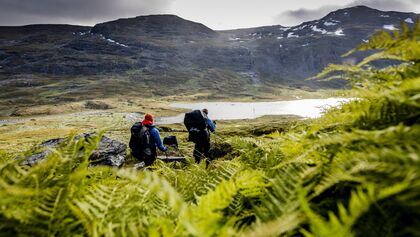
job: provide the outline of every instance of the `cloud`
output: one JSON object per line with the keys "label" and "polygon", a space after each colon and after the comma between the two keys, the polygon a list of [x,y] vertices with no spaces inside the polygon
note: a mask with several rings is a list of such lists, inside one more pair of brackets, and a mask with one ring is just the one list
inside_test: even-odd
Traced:
{"label": "cloud", "polygon": [[326,15],[330,12],[340,7],[336,6],[330,5],[328,6],[324,6],[320,8],[316,9],[307,9],[303,8],[296,10],[292,10],[286,11],[278,15],[274,18],[275,23],[281,24],[282,25],[289,26],[296,25],[303,22],[312,20],[320,18]]}
{"label": "cloud", "polygon": [[420,6],[420,0],[356,0],[348,4],[342,5],[331,5],[323,6],[319,8],[315,9],[310,9],[302,8],[297,10],[293,10],[285,11],[278,15],[274,17],[274,21],[276,24],[289,25],[295,25],[299,24],[303,22],[317,19],[321,18],[326,15],[330,12],[340,8],[352,7],[354,6],[363,5],[371,7],[377,9],[387,11],[398,11],[409,12],[418,11]]}
{"label": "cloud", "polygon": [[141,15],[163,13],[168,11],[173,0],[84,0],[1,0],[0,5],[0,25],[17,25],[33,23],[61,23],[84,24],[90,25],[96,23],[123,17],[131,17]]}

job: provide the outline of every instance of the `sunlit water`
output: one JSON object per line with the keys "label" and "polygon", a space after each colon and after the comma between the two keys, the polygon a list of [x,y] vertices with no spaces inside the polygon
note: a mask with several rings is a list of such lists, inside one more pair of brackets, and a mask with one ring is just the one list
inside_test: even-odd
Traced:
{"label": "sunlit water", "polygon": [[[350,99],[340,98],[329,98],[327,99],[307,99],[288,101],[266,102],[212,102],[190,103],[175,103],[171,104],[171,107],[188,109],[193,110],[207,108],[209,111],[209,117],[215,120],[252,119],[267,115],[295,115],[307,118],[316,118],[321,116],[324,110],[330,107],[339,105],[348,101]],[[181,123],[183,122],[184,114],[180,114],[176,116],[156,118],[155,123],[158,124],[166,124]]]}

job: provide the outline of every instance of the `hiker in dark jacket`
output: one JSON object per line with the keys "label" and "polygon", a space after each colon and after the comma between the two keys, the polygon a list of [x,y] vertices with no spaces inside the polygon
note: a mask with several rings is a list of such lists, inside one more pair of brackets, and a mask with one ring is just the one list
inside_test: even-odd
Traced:
{"label": "hiker in dark jacket", "polygon": [[203,116],[207,121],[207,128],[203,130],[200,131],[198,135],[194,150],[193,155],[195,159],[196,163],[200,163],[203,158],[209,158],[210,142],[210,132],[214,133],[216,129],[216,125],[215,124],[208,116],[208,110],[206,109],[201,110]]}
{"label": "hiker in dark jacket", "polygon": [[[155,126],[153,123],[153,116],[150,114],[146,114],[143,121],[142,120],[141,125],[146,127],[150,135],[150,141],[147,147],[141,147],[141,144],[132,147],[132,155],[137,159],[145,162],[145,166],[149,166],[153,164],[153,163],[156,159],[157,155],[157,151],[156,148],[160,148],[158,149],[162,151],[167,151],[167,148],[163,145],[162,140],[161,140],[159,131]],[[146,139],[146,136],[141,134],[140,137],[145,137]]]}

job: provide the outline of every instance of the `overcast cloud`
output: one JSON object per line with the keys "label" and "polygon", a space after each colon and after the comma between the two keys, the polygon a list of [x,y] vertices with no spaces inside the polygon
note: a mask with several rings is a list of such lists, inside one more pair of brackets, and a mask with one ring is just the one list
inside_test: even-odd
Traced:
{"label": "overcast cloud", "polygon": [[118,18],[131,17],[140,15],[164,13],[168,11],[172,0],[0,0],[0,25],[17,25],[39,23],[62,23],[90,25],[109,20],[113,20]]}
{"label": "overcast cloud", "polygon": [[334,3],[330,0],[0,0],[0,25],[15,25],[36,24],[40,23],[93,25],[102,22],[122,18],[153,14],[175,14],[186,19],[202,23],[215,30],[241,28],[278,24],[285,25],[295,25],[305,21],[317,19],[336,9],[358,5],[365,5],[383,10],[420,12],[420,0],[341,0]]}

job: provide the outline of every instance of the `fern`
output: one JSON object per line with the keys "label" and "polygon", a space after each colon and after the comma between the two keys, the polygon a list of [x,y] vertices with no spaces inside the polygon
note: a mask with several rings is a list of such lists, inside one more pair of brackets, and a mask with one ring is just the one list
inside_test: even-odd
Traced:
{"label": "fern", "polygon": [[257,172],[248,171],[239,173],[234,177],[228,181],[222,181],[215,189],[199,199],[197,205],[193,205],[184,213],[179,216],[186,233],[196,236],[212,236],[216,235],[221,236],[228,236],[234,233],[234,227],[237,220],[236,216],[224,216],[225,211],[228,210],[231,205],[235,200],[236,195],[240,195],[244,197],[251,197],[256,198],[265,193],[265,184],[261,176],[262,175]]}
{"label": "fern", "polygon": [[346,209],[340,202],[338,205],[338,215],[330,212],[328,221],[325,220],[310,209],[302,193],[301,192],[300,199],[303,210],[308,216],[311,222],[311,229],[312,233],[305,230],[301,231],[307,236],[354,236],[352,229],[353,226],[362,215],[369,211],[371,205],[383,199],[385,199],[400,193],[404,191],[408,188],[409,184],[408,182],[402,182],[386,188],[376,191],[374,186],[366,186],[366,191],[359,189],[351,194],[348,209]]}

